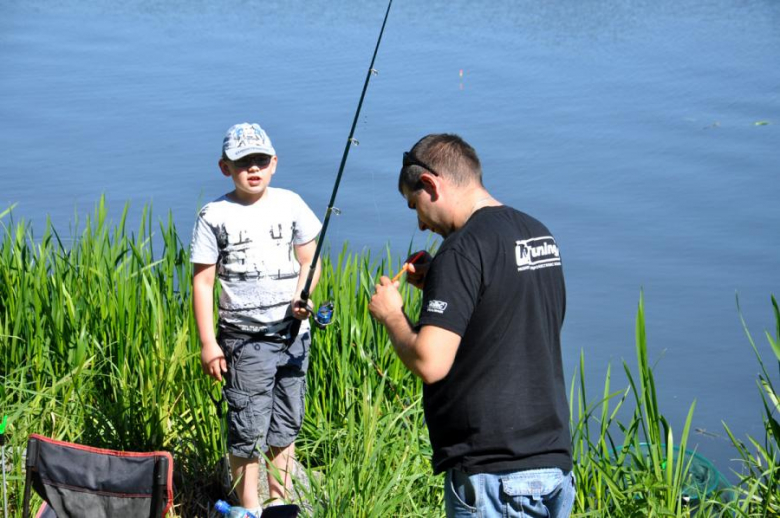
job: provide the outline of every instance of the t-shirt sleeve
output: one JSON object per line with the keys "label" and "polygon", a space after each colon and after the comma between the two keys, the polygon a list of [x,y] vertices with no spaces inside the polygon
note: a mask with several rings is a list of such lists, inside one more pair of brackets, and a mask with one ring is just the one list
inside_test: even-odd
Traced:
{"label": "t-shirt sleeve", "polygon": [[190,246],[190,262],[201,264],[216,264],[218,260],[219,254],[217,241],[215,233],[212,227],[210,226],[201,213],[198,217],[194,226],[192,238]]}
{"label": "t-shirt sleeve", "polygon": [[448,250],[436,256],[426,276],[422,307],[420,312],[419,325],[432,325],[443,328],[463,336],[467,328],[478,299],[481,282],[481,272],[479,266],[464,256],[452,250]]}
{"label": "t-shirt sleeve", "polygon": [[296,245],[306,244],[316,238],[321,229],[321,224],[318,218],[298,194],[294,195],[295,203],[294,213],[295,223],[295,230],[292,242]]}

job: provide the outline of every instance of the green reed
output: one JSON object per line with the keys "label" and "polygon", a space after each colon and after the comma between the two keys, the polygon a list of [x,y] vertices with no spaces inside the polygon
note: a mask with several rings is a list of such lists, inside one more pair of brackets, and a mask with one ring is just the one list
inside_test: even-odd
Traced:
{"label": "green reed", "polygon": [[[8,212],[2,215],[3,234],[0,243],[0,357],[3,382],[2,409],[10,414],[14,471],[8,488],[14,497],[21,494],[23,480],[19,453],[30,432],[102,447],[144,451],[165,449],[173,452],[182,514],[192,517],[221,495],[218,466],[225,449],[225,429],[211,398],[219,399],[220,387],[200,372],[199,344],[191,308],[191,267],[186,246],[180,241],[171,218],[155,227],[149,207],[143,210],[137,231],[127,231],[128,206],[115,226],[110,225],[102,198],[74,240],[64,242],[49,223],[39,239],[25,223],[13,223]],[[330,465],[350,447],[364,452],[367,444],[381,445],[380,436],[365,434],[400,411],[403,427],[424,431],[415,381],[395,359],[385,332],[371,320],[366,307],[372,284],[390,261],[373,264],[369,256],[351,256],[343,250],[334,266],[326,256],[324,273],[315,297],[334,299],[338,312],[333,326],[315,331],[307,401],[307,418],[300,440],[299,454],[307,464],[325,472],[334,472]],[[387,480],[407,480],[401,465],[414,453],[418,465],[428,444],[424,433],[400,450],[378,445],[374,456],[400,474]],[[407,497],[407,489],[390,484],[385,491],[374,492],[368,485],[358,492],[364,505],[371,499],[377,509],[401,495],[414,509],[420,499]],[[412,291],[403,288],[408,304],[415,304]],[[349,440],[331,441],[330,431]],[[336,491],[329,492],[330,502],[339,497]],[[350,506],[348,498],[339,505]]]}
{"label": "green reed", "polygon": [[[432,475],[428,461],[430,450],[420,402],[420,385],[396,358],[385,330],[369,316],[368,305],[374,284],[382,274],[392,275],[387,269],[392,262],[389,252],[384,260],[372,262],[369,254],[350,256],[345,246],[334,265],[326,254],[323,263],[323,273],[315,294],[315,304],[327,299],[332,300],[336,309],[334,323],[324,329],[314,329],[311,361],[309,369],[306,417],[298,448],[303,462],[309,467],[311,488],[305,492],[306,500],[313,503],[312,515],[333,517],[350,516],[436,516],[441,505],[437,478]],[[407,308],[414,313],[420,306],[420,293],[404,284],[401,289]]]}
{"label": "green reed", "polygon": [[[749,330],[740,309],[740,318],[747,338],[755,354],[761,370],[757,382],[764,410],[764,437],[762,441],[747,436],[748,445],[734,436],[728,426],[724,425],[744,467],[738,489],[740,498],[731,503],[728,508],[737,516],[780,516],[780,387],[774,383],[780,383],[780,378],[771,374]],[[776,299],[773,295],[771,299],[775,321],[775,332],[774,336],[768,331],[764,332],[773,355],[772,366],[780,375],[780,308]],[[737,306],[739,310],[739,300]]]}
{"label": "green reed", "polygon": [[[150,207],[144,207],[137,230],[127,230],[128,206],[112,225],[102,198],[72,240],[64,240],[49,223],[39,238],[25,222],[13,222],[9,210],[0,214],[0,402],[2,413],[9,415],[7,461],[10,468],[8,491],[13,516],[21,516],[19,505],[24,483],[21,454],[30,432],[101,447],[146,451],[164,449],[174,453],[177,516],[205,516],[210,503],[224,497],[219,466],[225,451],[225,429],[212,398],[219,398],[220,386],[201,373],[197,333],[191,309],[191,267],[186,244],[181,242],[170,216],[155,225]],[[314,306],[331,299],[336,309],[333,325],[313,330],[304,426],[298,441],[298,456],[309,473],[310,485],[296,487],[310,505],[306,514],[313,516],[443,516],[441,477],[432,476],[429,460],[431,454],[420,401],[421,383],[397,360],[385,329],[371,318],[367,306],[378,276],[395,274],[402,264],[388,252],[375,259],[369,253],[351,254],[345,246],[336,255],[325,253],[321,280],[313,295]],[[684,454],[695,405],[677,434],[661,413],[645,334],[644,301],[640,298],[636,321],[636,370],[623,363],[629,386],[613,389],[609,368],[602,393],[594,400],[585,392],[584,355],[572,381],[570,397],[577,494],[575,516],[705,516],[728,512],[741,516],[769,516],[777,512],[778,468],[777,393],[765,368],[759,382],[766,411],[767,437],[763,444],[750,438],[750,448],[731,437],[747,468],[737,499],[725,503],[718,494],[703,498],[695,510],[686,506],[683,491],[689,467]],[[421,303],[419,291],[401,283],[407,313],[416,315]],[[778,339],[768,335],[777,355]]]}
{"label": "green reed", "polygon": [[[178,238],[170,217],[155,235],[150,209],[144,208],[137,232],[126,232],[127,206],[114,228],[107,221],[107,210],[102,199],[76,239],[66,245],[50,224],[39,239],[25,223],[13,224],[6,214],[2,220],[4,231],[0,254],[3,281],[0,287],[0,358],[4,380],[3,409],[11,408],[13,443],[20,447],[31,432],[103,447],[143,451],[162,449],[175,451],[182,466],[213,464],[222,445],[221,434],[214,434],[215,408],[201,396],[210,389],[203,377],[194,375],[199,369],[189,291],[191,270],[186,251]],[[20,463],[15,461],[16,477],[11,489],[19,494]],[[157,255],[153,248],[155,242],[163,248]]]}
{"label": "green reed", "polygon": [[[683,491],[687,477],[689,465],[684,456],[695,404],[691,406],[677,445],[672,428],[661,413],[656,395],[655,380],[648,358],[644,311],[644,300],[641,296],[636,318],[636,352],[638,372],[635,377],[625,360],[623,364],[629,386],[614,393],[611,388],[611,368],[608,368],[602,398],[589,406],[584,381],[584,356],[580,358],[580,382],[572,381],[570,403],[572,410],[573,451],[575,462],[575,476],[578,480],[577,508],[588,511],[588,516],[688,516],[691,510],[686,507]],[[620,422],[616,417],[632,395],[635,408],[628,423]]]}

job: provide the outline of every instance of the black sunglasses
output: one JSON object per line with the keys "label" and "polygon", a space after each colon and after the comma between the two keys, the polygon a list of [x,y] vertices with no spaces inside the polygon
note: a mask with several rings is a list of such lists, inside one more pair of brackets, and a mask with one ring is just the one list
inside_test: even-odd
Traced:
{"label": "black sunglasses", "polygon": [[403,167],[406,167],[414,165],[418,166],[430,172],[435,176],[441,176],[429,166],[422,162],[409,152],[403,152]]}
{"label": "black sunglasses", "polygon": [[264,169],[266,167],[270,164],[272,160],[272,156],[261,154],[252,154],[239,159],[232,161],[236,166],[242,169],[248,168],[254,165],[258,166],[260,169]]}

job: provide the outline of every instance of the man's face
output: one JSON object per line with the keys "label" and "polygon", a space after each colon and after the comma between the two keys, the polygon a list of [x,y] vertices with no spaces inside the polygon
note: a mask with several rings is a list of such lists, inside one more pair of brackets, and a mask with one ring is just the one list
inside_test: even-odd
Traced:
{"label": "man's face", "polygon": [[438,208],[434,202],[430,193],[424,188],[414,191],[412,191],[404,187],[403,194],[407,202],[408,208],[417,212],[418,226],[421,231],[429,230],[446,238],[448,233],[443,225],[437,221],[440,219],[437,214]]}

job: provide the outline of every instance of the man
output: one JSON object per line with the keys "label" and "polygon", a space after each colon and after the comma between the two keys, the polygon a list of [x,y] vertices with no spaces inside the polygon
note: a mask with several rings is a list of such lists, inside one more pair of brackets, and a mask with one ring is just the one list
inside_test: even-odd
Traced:
{"label": "man", "polygon": [[569,516],[575,496],[568,411],[560,348],[560,333],[565,311],[565,289],[559,249],[550,231],[541,222],[494,199],[483,186],[480,161],[474,149],[456,134],[432,134],[421,139],[404,157],[398,187],[411,209],[417,212],[419,228],[435,232],[445,238],[435,256],[407,265],[409,282],[423,290],[423,302],[418,324],[414,326],[404,313],[398,283],[382,276],[369,306],[370,313],[387,328],[394,348],[403,363],[424,382],[423,403],[433,451],[433,472],[445,474],[445,502],[448,516]]}

